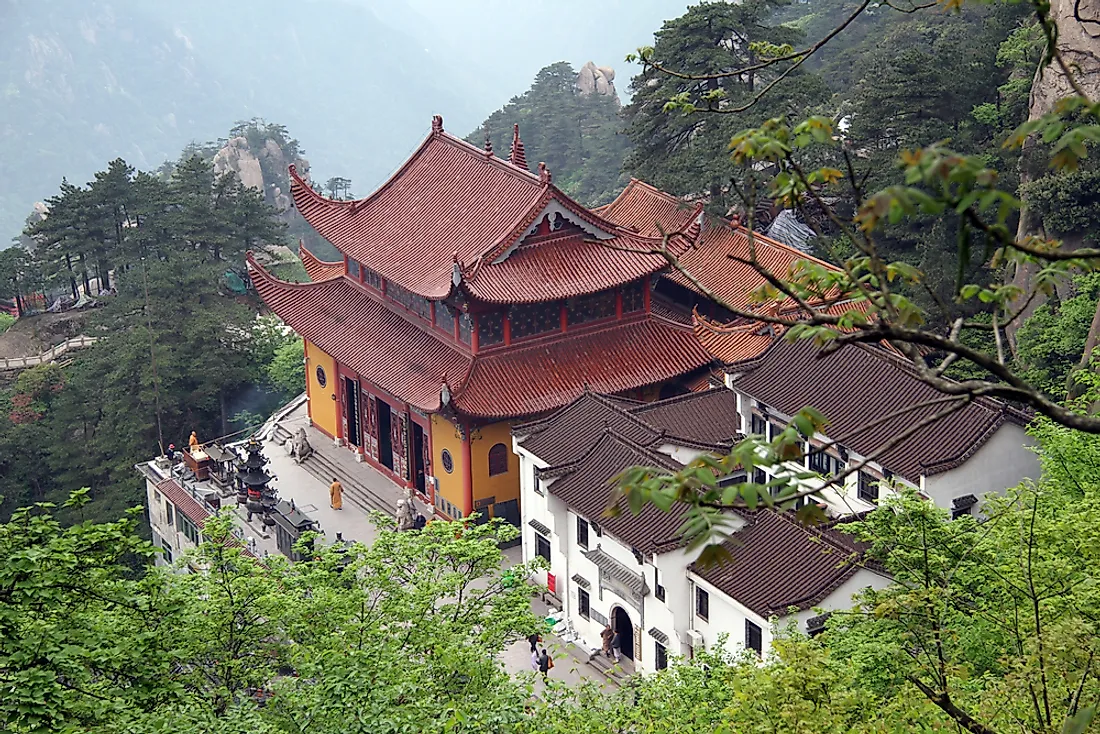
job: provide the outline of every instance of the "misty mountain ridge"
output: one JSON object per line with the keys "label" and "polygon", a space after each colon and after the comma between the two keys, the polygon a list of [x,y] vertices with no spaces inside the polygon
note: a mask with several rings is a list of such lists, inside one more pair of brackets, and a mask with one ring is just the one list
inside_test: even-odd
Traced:
{"label": "misty mountain ridge", "polygon": [[[51,0],[0,0],[0,37],[4,72],[0,80],[0,141],[6,153],[0,159],[0,248],[19,232],[33,204],[55,192],[63,176],[80,184],[116,156],[143,170],[177,158],[184,145],[222,137],[235,121],[258,117],[283,124],[296,136],[313,164],[316,177],[347,176],[356,194],[365,194],[392,172],[419,143],[433,114],[443,113],[448,129],[464,135],[529,84],[537,69],[566,56],[565,50],[593,48],[602,36],[616,56],[589,54],[600,63],[617,64],[622,52],[650,41],[654,17],[679,13],[682,2],[647,0],[628,12],[622,3],[609,3],[600,14],[623,17],[623,27],[569,35],[566,20],[584,18],[585,6],[571,0],[553,8],[538,2],[508,11],[493,0],[480,3],[492,11],[489,25],[479,12],[461,13],[452,5],[421,0],[385,3],[362,0],[313,0],[275,5],[257,0],[239,0],[228,6],[209,0]],[[503,65],[493,54],[518,54],[523,61]],[[496,48],[477,42],[480,33],[502,40]]]}

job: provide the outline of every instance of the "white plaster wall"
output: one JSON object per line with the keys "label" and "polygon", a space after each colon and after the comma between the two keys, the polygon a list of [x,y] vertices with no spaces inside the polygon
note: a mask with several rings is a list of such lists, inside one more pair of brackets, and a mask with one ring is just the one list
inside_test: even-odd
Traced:
{"label": "white plaster wall", "polygon": [[[534,467],[545,468],[545,464],[517,445],[513,438],[513,450],[519,458],[520,472],[522,558],[525,563],[537,557],[536,551],[535,530],[530,524],[531,519],[541,523],[553,531],[550,538],[551,552],[551,574],[556,566],[564,566],[563,559],[555,559],[555,550],[558,545],[553,534],[555,529],[555,520],[550,508],[549,498],[544,491],[540,495],[535,486]],[[547,582],[546,571],[539,571],[533,580],[537,583],[545,585]]]}
{"label": "white plaster wall", "polygon": [[701,455],[708,452],[701,451],[697,449],[681,446],[674,444],[664,444],[658,447],[658,451],[672,458],[681,464],[686,465]]}
{"label": "white plaster wall", "polygon": [[[800,611],[793,615],[797,622],[799,631],[805,633],[806,629],[805,622],[824,611],[839,611],[851,609],[854,605],[854,597],[865,589],[870,588],[878,590],[886,588],[891,582],[890,578],[868,568],[861,568],[818,604],[813,608]],[[780,622],[781,627],[786,618]]]}
{"label": "white plaster wall", "polygon": [[941,474],[924,477],[922,490],[940,507],[951,509],[953,499],[963,495],[972,494],[979,498],[985,493],[1002,491],[1018,484],[1025,479],[1038,479],[1040,472],[1038,457],[1033,450],[1035,443],[1022,427],[1006,423],[999,428],[990,439],[961,466]]}
{"label": "white plaster wall", "polygon": [[[744,649],[746,619],[751,620],[761,628],[762,650],[765,657],[770,649],[772,637],[771,627],[768,621],[750,610],[695,574],[688,572],[688,580],[691,586],[690,595],[690,627],[701,633],[707,648],[712,649],[717,646],[723,632],[727,635],[725,649],[739,655]],[[708,619],[704,620],[695,614],[695,587],[701,588],[709,593],[709,610]],[[684,643],[689,643],[685,634]]]}
{"label": "white plaster wall", "polygon": [[[179,525],[175,515],[180,511],[172,505],[173,525],[168,525],[166,506],[172,504],[165,496],[158,491],[152,481],[146,479],[148,515],[151,527],[156,537],[168,542],[172,549],[173,561],[178,560],[182,554],[197,547],[184,534],[177,529]],[[155,565],[169,565],[162,554],[158,554],[155,560]]]}

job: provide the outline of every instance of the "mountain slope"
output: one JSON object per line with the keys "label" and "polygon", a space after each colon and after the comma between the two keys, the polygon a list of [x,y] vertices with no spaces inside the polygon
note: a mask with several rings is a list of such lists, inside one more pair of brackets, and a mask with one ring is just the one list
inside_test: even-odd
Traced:
{"label": "mountain slope", "polygon": [[273,5],[259,0],[236,0],[228,14],[224,3],[207,0],[51,0],[0,0],[0,147],[0,247],[18,232],[32,204],[55,191],[63,175],[82,183],[107,160],[120,156],[139,168],[151,168],[176,157],[185,143],[217,137],[236,120],[257,116],[282,123],[309,142],[306,147],[317,176],[345,175],[362,191],[370,189],[396,166],[427,130],[432,113],[446,113],[448,127],[465,131],[475,126],[484,107],[467,95],[443,62],[424,50],[421,42],[382,22],[367,6],[336,0],[311,0]]}

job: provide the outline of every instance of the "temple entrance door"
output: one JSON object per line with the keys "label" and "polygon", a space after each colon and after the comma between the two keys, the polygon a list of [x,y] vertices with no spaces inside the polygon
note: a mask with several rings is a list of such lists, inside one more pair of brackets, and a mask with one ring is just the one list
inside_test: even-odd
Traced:
{"label": "temple entrance door", "polygon": [[392,428],[391,423],[392,415],[390,407],[385,401],[378,400],[377,405],[379,452],[378,459],[381,463],[392,471],[394,467],[393,458],[392,435]]}
{"label": "temple entrance door", "polygon": [[621,607],[615,607],[613,615],[614,624],[613,629],[620,634],[620,648],[622,655],[629,659],[634,660],[634,655],[633,626],[627,612]]}
{"label": "temple entrance door", "polygon": [[413,476],[416,490],[423,495],[426,495],[426,442],[423,428],[415,421],[411,423],[413,444],[412,448]]}
{"label": "temple entrance door", "polygon": [[361,445],[360,414],[359,405],[359,390],[357,381],[344,376],[343,381],[344,406],[346,422],[346,439],[349,446],[357,448]]}

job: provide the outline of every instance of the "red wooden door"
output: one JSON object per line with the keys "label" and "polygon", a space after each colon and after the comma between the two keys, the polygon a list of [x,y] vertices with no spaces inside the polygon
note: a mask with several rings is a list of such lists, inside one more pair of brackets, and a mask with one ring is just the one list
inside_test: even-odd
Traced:
{"label": "red wooden door", "polygon": [[362,405],[363,409],[364,443],[364,451],[374,459],[379,459],[378,414],[377,398],[363,390]]}
{"label": "red wooden door", "polygon": [[407,428],[408,418],[407,414],[394,412],[391,422],[392,450],[394,464],[393,468],[395,473],[404,479],[408,479],[408,451]]}

